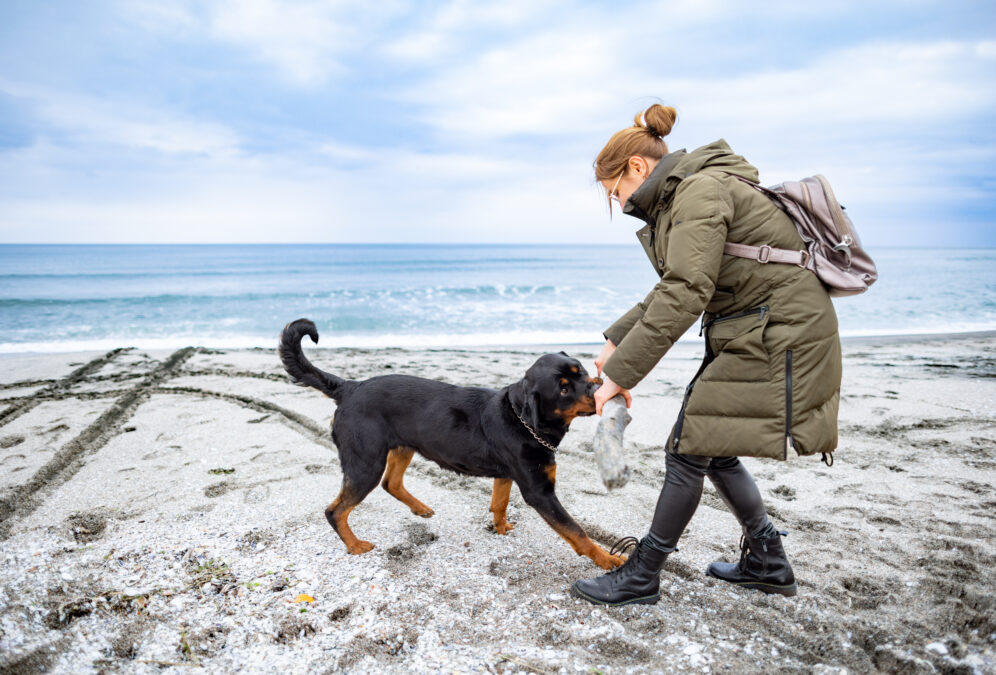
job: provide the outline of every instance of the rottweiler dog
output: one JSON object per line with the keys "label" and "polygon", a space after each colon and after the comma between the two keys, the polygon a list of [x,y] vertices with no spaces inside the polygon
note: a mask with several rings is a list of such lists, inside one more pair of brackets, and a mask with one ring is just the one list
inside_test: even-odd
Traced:
{"label": "rottweiler dog", "polygon": [[606,570],[625,562],[593,542],[561,505],[554,491],[556,468],[555,451],[575,417],[595,414],[593,393],[602,380],[589,377],[580,362],[563,353],[542,355],[518,382],[498,390],[480,387],[461,387],[414,376],[388,375],[352,382],[318,369],[305,358],[300,342],[306,334],[317,344],[318,332],[312,321],[300,318],[284,327],[279,347],[282,363],[296,385],[314,387],[337,402],[332,429],[332,438],[337,447],[343,476],[341,491],[324,514],[351,554],[367,553],[374,545],[356,537],[346,522],[351,511],[380,483],[385,490],[421,517],[432,517],[433,510],[409,493],[403,485],[403,474],[416,452],[442,467],[462,474],[494,478],[491,508],[496,533],[506,534],[514,525],[506,520],[506,510],[513,481],[525,500],[580,555],[586,556]]}

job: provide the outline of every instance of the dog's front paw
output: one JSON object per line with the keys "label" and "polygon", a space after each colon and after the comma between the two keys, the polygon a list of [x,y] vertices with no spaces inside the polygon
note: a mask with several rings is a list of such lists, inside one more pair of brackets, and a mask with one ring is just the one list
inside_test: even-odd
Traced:
{"label": "dog's front paw", "polygon": [[412,513],[418,516],[425,518],[431,518],[434,514],[434,510],[426,506],[422,509],[417,509],[413,508]]}
{"label": "dog's front paw", "polygon": [[513,529],[514,529],[514,523],[509,522],[506,520],[502,520],[504,521],[494,523],[494,531],[499,534],[505,535]]}
{"label": "dog's front paw", "polygon": [[368,541],[358,540],[347,547],[348,553],[355,555],[365,554],[374,548],[374,545]]}
{"label": "dog's front paw", "polygon": [[602,555],[595,555],[592,559],[599,567],[610,570],[620,566],[626,561],[626,557],[607,554],[604,550],[599,552]]}

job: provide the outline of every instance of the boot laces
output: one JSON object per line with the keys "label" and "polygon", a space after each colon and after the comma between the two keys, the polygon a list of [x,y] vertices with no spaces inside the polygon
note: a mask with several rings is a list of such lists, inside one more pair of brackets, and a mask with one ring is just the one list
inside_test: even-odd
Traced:
{"label": "boot laces", "polygon": [[638,538],[632,536],[628,536],[618,539],[613,545],[610,550],[610,555],[616,555],[621,554],[631,548],[638,547],[640,542]]}
{"label": "boot laces", "polygon": [[749,551],[749,544],[745,535],[741,534],[739,545],[741,553],[738,565],[738,569],[742,574],[746,569],[746,564]]}
{"label": "boot laces", "polygon": [[610,549],[610,555],[618,555],[623,553],[632,548],[633,552],[622,565],[615,569],[607,573],[610,575],[614,575],[631,566],[631,563],[635,565],[640,556],[640,540],[632,536],[627,536],[616,541]]}

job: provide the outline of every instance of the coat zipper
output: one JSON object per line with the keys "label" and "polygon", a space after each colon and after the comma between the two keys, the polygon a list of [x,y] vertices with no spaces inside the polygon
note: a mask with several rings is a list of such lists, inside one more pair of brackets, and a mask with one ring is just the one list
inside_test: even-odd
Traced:
{"label": "coat zipper", "polygon": [[759,315],[759,320],[763,320],[764,314],[769,311],[769,306],[765,305],[760,307],[754,308],[730,315],[716,317],[708,322],[704,321],[702,322],[699,335],[702,336],[705,329],[710,327],[716,323],[741,318],[755,314]]}
{"label": "coat zipper", "polygon": [[706,340],[706,355],[699,369],[686,388],[683,401],[675,427],[673,442],[673,451],[677,453],[683,426],[685,413],[692,389],[696,381],[714,357]]}
{"label": "coat zipper", "polygon": [[785,376],[786,386],[786,411],[785,434],[785,446],[783,459],[787,459],[789,449],[795,449],[793,439],[791,434],[792,416],[792,350],[786,350]]}

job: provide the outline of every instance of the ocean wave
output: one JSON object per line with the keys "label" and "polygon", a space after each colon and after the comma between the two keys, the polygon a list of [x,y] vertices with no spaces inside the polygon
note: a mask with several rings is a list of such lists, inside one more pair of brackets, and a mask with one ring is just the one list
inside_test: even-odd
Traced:
{"label": "ocean wave", "polygon": [[0,309],[21,309],[36,306],[55,306],[62,307],[112,304],[117,303],[159,305],[178,302],[188,303],[192,301],[201,303],[224,302],[263,302],[284,303],[289,300],[340,299],[357,301],[454,297],[463,298],[523,298],[561,295],[565,293],[576,292],[580,298],[597,297],[600,290],[594,287],[580,288],[576,286],[483,284],[470,286],[414,286],[395,288],[358,289],[354,288],[304,290],[290,290],[282,292],[182,293],[167,293],[147,294],[136,288],[133,295],[121,294],[75,298],[67,296],[67,289],[61,291],[62,297],[47,297],[40,295],[33,297],[0,297]]}
{"label": "ocean wave", "polygon": [[[474,348],[485,347],[498,349],[537,345],[576,345],[599,346],[604,340],[597,331],[582,332],[570,331],[514,331],[471,334],[321,334],[321,348],[361,348],[366,349],[399,348],[419,349],[428,348]],[[0,354],[51,353],[107,351],[120,347],[130,347],[146,350],[168,350],[193,346],[217,349],[273,348],[277,346],[279,335],[270,336],[250,335],[184,335],[161,337],[112,336],[87,340],[65,340],[0,343]]]}

